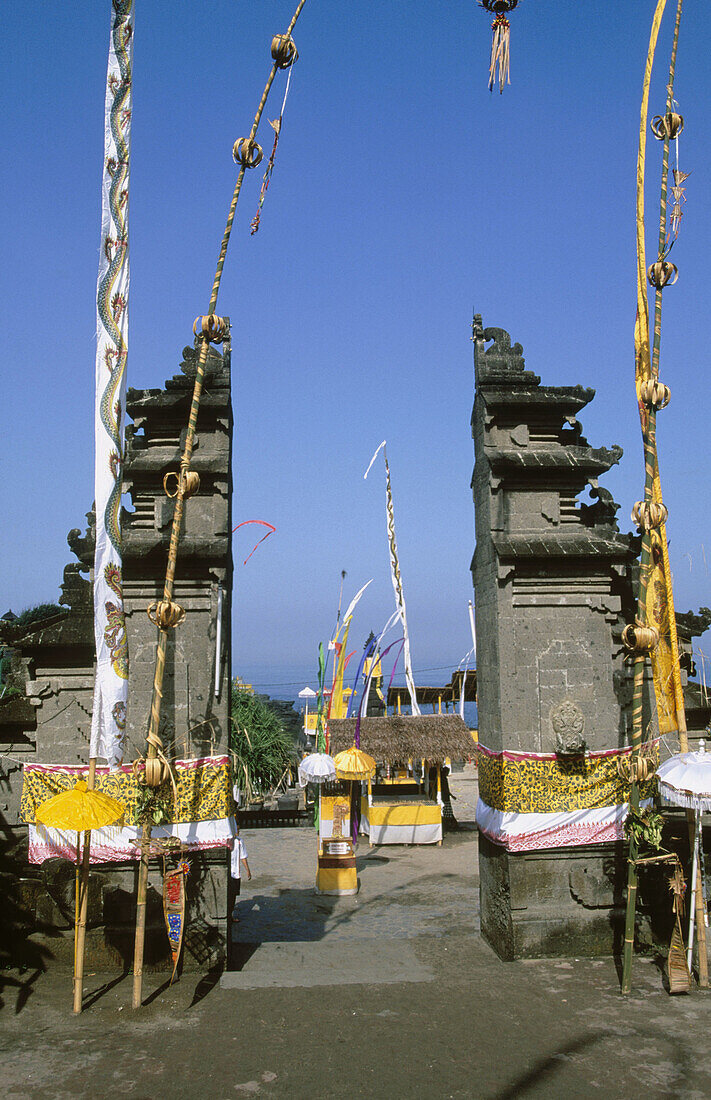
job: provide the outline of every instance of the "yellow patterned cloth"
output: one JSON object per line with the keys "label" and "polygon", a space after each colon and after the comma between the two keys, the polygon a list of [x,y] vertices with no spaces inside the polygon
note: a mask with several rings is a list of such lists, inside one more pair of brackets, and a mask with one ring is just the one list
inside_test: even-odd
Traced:
{"label": "yellow patterned cloth", "polygon": [[[169,792],[164,800],[168,817],[164,824],[195,823],[226,818],[234,812],[231,771],[229,757],[220,756],[174,762],[173,769],[177,787],[176,814],[173,813],[174,803],[172,785],[168,784]],[[88,766],[26,764],[24,768],[23,787],[21,805],[21,821],[34,825],[36,810],[41,803],[59,793],[72,789],[77,779],[86,777]],[[138,825],[135,812],[142,784],[134,774],[131,766],[124,766],[110,773],[107,767],[96,767],[96,789],[119,801],[125,808],[125,826]]]}
{"label": "yellow patterned cloth", "polygon": [[[479,793],[481,800],[494,810],[515,813],[557,813],[619,805],[629,801],[630,785],[618,772],[618,760],[629,756],[629,750],[604,752],[566,758],[552,754],[496,753],[479,745],[478,759]],[[640,799],[651,798],[656,790],[656,781],[653,776],[640,784]],[[659,761],[658,743],[654,741],[645,747],[645,755],[653,759],[655,768]]]}
{"label": "yellow patterned cloth", "polygon": [[[678,728],[676,712],[675,677],[678,673],[678,644],[676,629],[672,627],[673,597],[668,568],[668,550],[665,528],[652,534],[652,560],[648,577],[646,597],[647,622],[658,629],[660,640],[651,655],[659,728],[661,734],[676,732]],[[661,500],[661,489],[657,495],[655,482],[655,500]]]}

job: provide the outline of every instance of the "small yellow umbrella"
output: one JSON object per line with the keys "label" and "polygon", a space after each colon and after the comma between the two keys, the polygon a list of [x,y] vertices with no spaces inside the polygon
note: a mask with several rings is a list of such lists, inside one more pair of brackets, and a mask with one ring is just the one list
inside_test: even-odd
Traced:
{"label": "small yellow umbrella", "polygon": [[36,812],[36,823],[55,829],[83,832],[121,823],[124,816],[124,807],[120,802],[97,790],[89,790],[85,780],[78,780],[73,789],[61,793],[41,803]]}
{"label": "small yellow umbrella", "polygon": [[85,837],[84,867],[81,858],[81,834],[106,826],[122,824],[125,810],[121,803],[102,792],[89,788],[85,780],[78,780],[72,790],[62,792],[40,804],[35,815],[35,822],[46,827],[77,832],[76,882],[75,897],[75,934],[73,998],[74,1013],[81,1011],[88,886],[88,865],[90,838]]}
{"label": "small yellow umbrella", "polygon": [[376,761],[368,754],[358,748],[354,744],[350,749],[342,751],[334,757],[338,778],[346,780],[357,781],[366,779],[374,773],[376,766]]}

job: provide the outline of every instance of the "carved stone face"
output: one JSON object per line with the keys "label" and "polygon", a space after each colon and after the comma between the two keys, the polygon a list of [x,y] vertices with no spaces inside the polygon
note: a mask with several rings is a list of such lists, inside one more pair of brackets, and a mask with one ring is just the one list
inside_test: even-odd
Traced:
{"label": "carved stone face", "polygon": [[550,716],[552,727],[556,737],[556,751],[560,753],[578,753],[583,752],[585,747],[584,734],[585,721],[583,713],[577,704],[572,699],[565,699],[551,709]]}

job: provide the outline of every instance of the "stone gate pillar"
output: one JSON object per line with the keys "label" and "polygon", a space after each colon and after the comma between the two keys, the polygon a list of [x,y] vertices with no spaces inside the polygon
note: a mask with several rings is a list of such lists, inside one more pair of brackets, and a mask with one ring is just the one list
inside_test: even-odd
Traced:
{"label": "stone gate pillar", "polygon": [[[471,417],[476,461],[472,482],[476,516],[476,548],[472,565],[476,604],[480,800],[478,808],[482,934],[502,957],[610,953],[624,901],[624,862],[620,805],[629,797],[616,765],[627,744],[631,680],[620,638],[624,625],[634,617],[630,575],[635,563],[636,539],[618,532],[615,501],[597,481],[622,455],[621,448],[591,448],[576,417],[595,395],[592,389],[544,386],[525,366],[521,348],[500,328],[483,328],[480,316],[474,318],[475,403]],[[589,487],[592,500],[588,505],[577,498]]]}
{"label": "stone gate pillar", "polygon": [[[186,610],[185,622],[168,634],[160,734],[172,757],[227,751],[229,742],[231,583],[231,445],[230,342],[225,340],[221,353],[209,348],[191,467],[200,475],[200,491],[186,501],[173,598]],[[162,597],[174,506],[162,487],[165,475],[180,468],[195,377],[197,351],[185,347],[180,374],[167,381],[164,389],[128,390],[127,412],[134,422],[126,428],[127,449],[123,489],[130,494],[134,512],[123,513],[124,600],[130,659],[130,687],[127,724],[128,742],[143,751],[151,703],[157,632],[145,613],[148,606]]]}

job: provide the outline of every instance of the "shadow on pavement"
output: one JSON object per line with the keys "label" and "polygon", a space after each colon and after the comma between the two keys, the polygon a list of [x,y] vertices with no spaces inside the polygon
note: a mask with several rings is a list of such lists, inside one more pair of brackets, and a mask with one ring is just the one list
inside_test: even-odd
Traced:
{"label": "shadow on pavement", "polygon": [[555,1087],[554,1082],[548,1079],[561,1069],[562,1065],[570,1061],[572,1056],[610,1036],[610,1031],[597,1030],[580,1037],[570,1042],[553,1054],[539,1060],[525,1073],[521,1075],[507,1087],[491,1095],[491,1100],[515,1100],[520,1097],[525,1096],[528,1091],[545,1082],[547,1088]]}
{"label": "shadow on pavement", "polygon": [[210,969],[200,980],[195,988],[190,1006],[192,1008],[205,998],[219,983],[220,978],[225,968],[224,962],[219,962]]}
{"label": "shadow on pavement", "polygon": [[82,1003],[82,1011],[91,1007],[105,995],[126,979],[130,972],[126,967],[121,974],[106,982],[95,990],[85,994]]}
{"label": "shadow on pavement", "polygon": [[[554,1053],[538,1060],[527,1072],[519,1076],[505,1088],[490,1095],[489,1100],[512,1100],[532,1094],[538,1095],[563,1096],[565,1085],[554,1080],[554,1075],[561,1072],[568,1064],[577,1062],[575,1057],[594,1045],[606,1043],[612,1045],[607,1053],[603,1050],[596,1051],[593,1057],[597,1063],[602,1064],[608,1055],[618,1054],[615,1048],[621,1044],[628,1044],[630,1050],[639,1049],[639,1039],[651,1044],[664,1062],[683,1069],[682,1074],[694,1064],[693,1053],[688,1045],[671,1037],[668,1033],[651,1030],[645,1026],[644,1031],[634,1035],[625,1034],[624,1040],[614,1029],[596,1029],[571,1041]],[[687,1091],[675,1091],[667,1093],[674,1096],[687,1095]],[[582,1066],[578,1064],[575,1071],[578,1078],[581,1074]],[[683,1080],[676,1080],[677,1087],[683,1084]]]}

